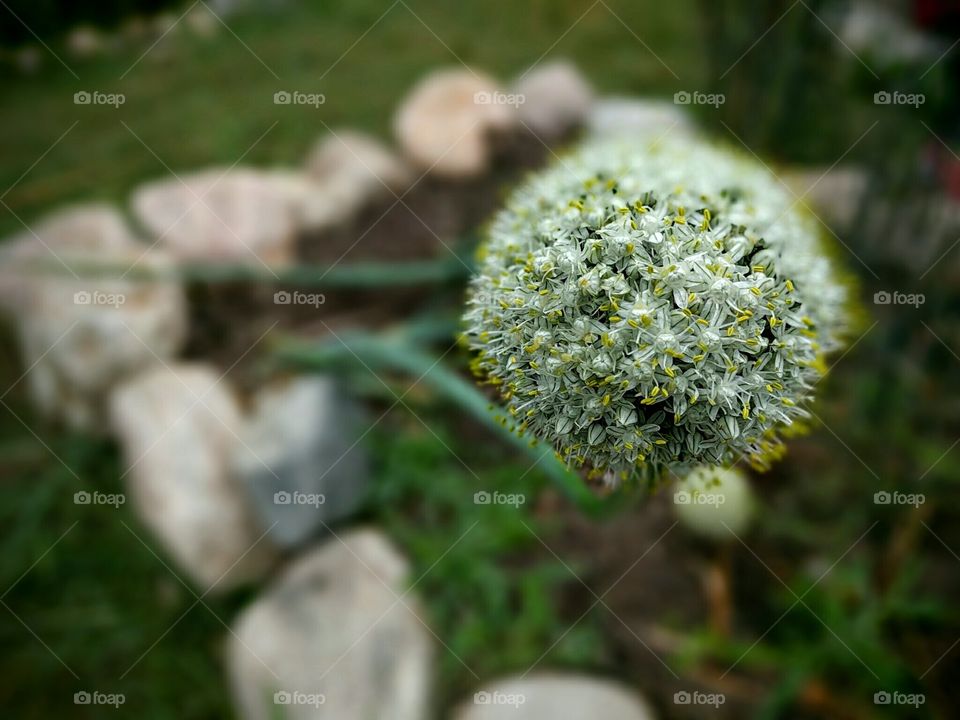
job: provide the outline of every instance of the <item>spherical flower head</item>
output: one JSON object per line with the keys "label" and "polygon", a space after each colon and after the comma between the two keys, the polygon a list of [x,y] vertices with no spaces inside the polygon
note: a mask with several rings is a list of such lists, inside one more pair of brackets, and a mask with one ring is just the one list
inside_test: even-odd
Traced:
{"label": "spherical flower head", "polygon": [[796,425],[823,369],[823,354],[839,347],[845,326],[847,291],[825,253],[817,227],[768,171],[746,158],[702,142],[686,139],[681,142],[602,141],[586,145],[538,175],[516,191],[494,220],[480,254],[480,269],[471,286],[465,318],[467,343],[476,351],[475,370],[499,389],[519,431],[551,443],[563,461],[617,478],[658,477],[668,470],[681,473],[698,464],[729,465],[744,457],[763,467],[781,452],[780,431]]}

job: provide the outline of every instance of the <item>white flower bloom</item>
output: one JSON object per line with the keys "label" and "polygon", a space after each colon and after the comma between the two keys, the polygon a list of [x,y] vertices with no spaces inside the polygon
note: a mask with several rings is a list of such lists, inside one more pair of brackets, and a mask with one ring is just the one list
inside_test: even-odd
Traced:
{"label": "white flower bloom", "polygon": [[702,464],[729,464],[744,456],[763,466],[782,450],[777,432],[805,415],[802,406],[822,372],[824,354],[839,348],[846,325],[847,290],[825,254],[815,222],[793,207],[792,198],[764,168],[736,154],[690,140],[649,145],[621,140],[589,144],[520,187],[495,219],[481,254],[480,274],[474,279],[465,317],[478,371],[498,387],[521,430],[551,443],[564,461],[625,477],[640,474],[649,477]]}

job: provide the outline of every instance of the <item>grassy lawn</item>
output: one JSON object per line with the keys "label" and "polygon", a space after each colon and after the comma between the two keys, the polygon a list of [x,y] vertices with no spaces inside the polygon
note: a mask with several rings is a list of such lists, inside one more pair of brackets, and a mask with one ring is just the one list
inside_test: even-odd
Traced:
{"label": "grassy lawn", "polygon": [[[25,222],[66,201],[100,198],[122,203],[137,182],[166,173],[165,165],[179,173],[211,165],[241,162],[262,166],[300,163],[313,141],[329,127],[352,126],[389,137],[392,113],[413,83],[430,69],[462,62],[508,79],[544,57],[568,57],[576,61],[597,87],[607,91],[670,94],[681,86],[693,86],[702,72],[700,55],[689,52],[697,30],[686,19],[693,14],[693,0],[670,3],[615,1],[590,7],[574,2],[468,1],[452,5],[437,0],[390,3],[361,1],[298,3],[281,13],[236,16],[213,39],[200,39],[180,27],[147,52],[139,51],[88,62],[74,62],[58,51],[79,79],[50,56],[40,76],[6,78],[0,112],[4,149],[0,187],[16,186],[2,199]],[[283,89],[325,94],[326,102],[320,109],[273,105],[273,93]],[[73,105],[73,93],[83,90],[125,94],[126,102],[118,108]],[[1,214],[0,229],[7,233],[23,227],[9,212]],[[17,183],[18,178],[65,132],[62,141]]]}

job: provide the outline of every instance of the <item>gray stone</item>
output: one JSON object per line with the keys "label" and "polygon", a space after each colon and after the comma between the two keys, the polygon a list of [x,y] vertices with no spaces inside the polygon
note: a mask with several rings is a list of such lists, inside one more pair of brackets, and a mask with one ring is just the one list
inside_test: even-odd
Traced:
{"label": "gray stone", "polygon": [[318,140],[308,156],[305,166],[307,184],[302,187],[303,225],[309,229],[320,229],[336,225],[350,219],[362,208],[370,202],[401,195],[415,179],[413,168],[393,151],[375,138],[360,132],[347,129],[338,129]]}
{"label": "gray stone", "polygon": [[780,173],[781,178],[794,194],[810,205],[816,214],[825,222],[839,229],[849,228],[855,219],[866,194],[868,186],[868,176],[862,169],[850,167],[831,168],[790,168]]}
{"label": "gray stone", "polygon": [[689,115],[685,110],[669,101],[639,98],[613,97],[605,97],[595,102],[587,119],[587,128],[591,136],[600,137],[631,136],[649,140],[663,136],[692,135],[696,133],[696,129]]}
{"label": "gray stone", "polygon": [[360,408],[340,392],[334,379],[321,376],[301,376],[270,385],[258,393],[242,433],[243,442],[235,462],[238,477],[249,489],[258,516],[274,542],[287,547],[297,545],[326,525],[344,517],[356,510],[368,486],[369,472],[366,453],[360,441],[363,430]]}
{"label": "gray stone", "polygon": [[147,372],[116,389],[110,399],[111,424],[122,449],[126,468],[123,479],[133,509],[183,571],[204,591],[223,591],[260,578],[274,564],[278,553],[253,517],[243,486],[232,475],[232,461],[240,445],[241,415],[236,398],[214,368],[205,365],[179,364]]}
{"label": "gray stone", "polygon": [[547,142],[556,141],[583,124],[589,112],[593,99],[593,92],[589,83],[570,61],[552,61],[535,67],[516,81],[513,92],[521,101],[518,107],[520,119],[528,128]]}
{"label": "gray stone", "polygon": [[588,676],[569,673],[539,673],[524,677],[510,677],[484,686],[474,694],[473,698],[460,705],[452,714],[452,720],[555,720],[559,718],[566,720],[652,720],[655,716],[649,705],[638,695],[614,682]]}
{"label": "gray stone", "polygon": [[243,720],[268,720],[282,715],[287,720],[426,720],[428,713],[433,652],[430,634],[419,618],[415,597],[404,596],[409,578],[408,563],[379,531],[363,528],[329,540],[292,562],[279,579],[241,614],[228,640],[227,662],[238,714]]}

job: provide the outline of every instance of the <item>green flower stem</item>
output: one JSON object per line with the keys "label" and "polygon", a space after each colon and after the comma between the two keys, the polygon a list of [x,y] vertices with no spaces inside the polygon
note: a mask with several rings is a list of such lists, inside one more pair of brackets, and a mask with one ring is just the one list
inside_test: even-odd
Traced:
{"label": "green flower stem", "polygon": [[581,511],[596,516],[609,505],[593,495],[580,478],[565,467],[545,445],[534,446],[511,430],[513,423],[507,414],[491,406],[491,402],[470,383],[454,371],[440,363],[436,357],[413,348],[406,340],[384,337],[364,332],[340,333],[339,338],[311,344],[300,341],[281,341],[277,349],[282,360],[317,369],[346,364],[364,366],[372,370],[385,369],[398,370],[419,378],[419,382],[429,387],[468,412],[507,441],[535,459],[538,466]]}
{"label": "green flower stem", "polygon": [[[469,275],[470,269],[455,258],[433,260],[394,262],[365,262],[327,266],[302,264],[275,268],[272,275],[261,265],[217,264],[193,263],[171,268],[155,269],[139,266],[132,270],[112,264],[75,263],[73,268],[78,274],[91,277],[114,277],[129,271],[128,277],[135,280],[168,279],[197,282],[259,282],[275,285],[313,286],[320,288],[369,288],[400,287],[463,282]],[[61,267],[45,262],[37,266],[38,271],[63,272]]]}

